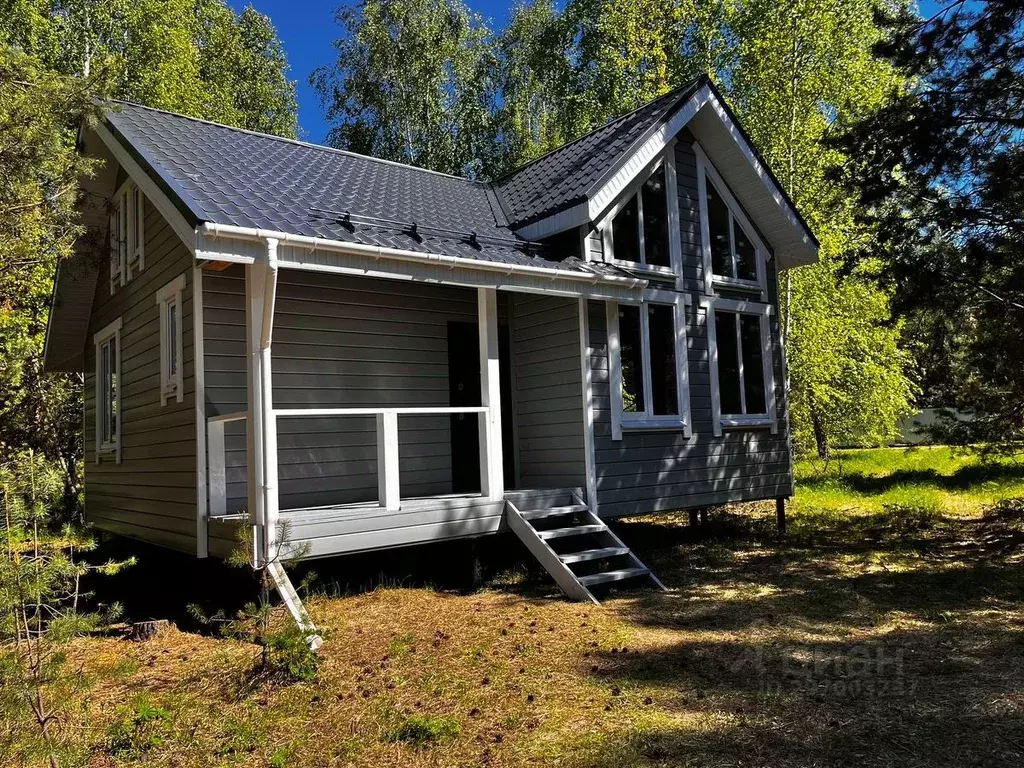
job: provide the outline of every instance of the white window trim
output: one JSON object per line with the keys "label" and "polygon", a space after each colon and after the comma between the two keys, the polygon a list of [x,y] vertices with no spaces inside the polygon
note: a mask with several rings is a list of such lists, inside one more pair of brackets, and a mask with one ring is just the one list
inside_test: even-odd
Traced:
{"label": "white window trim", "polygon": [[[706,295],[713,295],[715,287],[741,291],[757,291],[762,301],[767,301],[767,274],[766,263],[770,253],[732,194],[729,187],[720,175],[698,142],[694,142],[693,147],[696,159],[703,270]],[[730,222],[736,221],[755,248],[756,281],[714,274],[710,243],[710,232],[707,201],[707,181],[709,177],[730,212]],[[735,246],[732,245],[733,271],[737,270]],[[732,227],[730,227],[730,239],[732,239]]]}
{"label": "white window trim", "polygon": [[[122,318],[118,318],[93,335],[93,340],[96,358],[95,363],[95,462],[99,464],[103,455],[114,455],[116,463],[121,463],[121,438],[123,415],[123,383],[124,379],[121,364],[121,338]],[[103,398],[102,389],[104,384],[103,380],[100,347],[112,339],[115,339],[115,362],[118,379],[117,395],[118,399],[118,410],[113,441],[108,443],[103,441],[101,413]]]}
{"label": "white window trim", "polygon": [[130,272],[131,268],[137,265],[140,272],[145,269],[145,255],[144,251],[145,239],[145,196],[141,189],[133,182],[130,187],[129,192],[131,201],[128,220],[131,227],[131,236],[129,240],[129,250],[127,262],[128,271],[127,280],[131,277]]}
{"label": "white window trim", "polygon": [[649,354],[649,321],[644,308],[649,303],[673,306],[676,332],[675,337],[675,351],[677,386],[677,415],[637,414],[623,411],[622,382],[622,367],[619,322],[619,302],[606,301],[606,327],[608,344],[610,399],[612,423],[612,440],[621,440],[623,431],[640,430],[666,430],[681,431],[688,438],[692,432],[690,413],[688,363],[686,333],[686,307],[690,300],[688,295],[668,290],[646,290],[642,303],[631,305],[640,307],[642,374],[645,404],[649,410],[653,401]]}
{"label": "white window trim", "polygon": [[[675,141],[672,140],[643,173],[639,174],[623,193],[617,203],[607,210],[600,225],[606,261],[619,265],[633,271],[668,277],[682,277],[682,253],[680,233],[677,178],[674,159]],[[646,181],[663,167],[665,171],[670,266],[647,265],[645,255],[643,204],[641,190]],[[615,259],[614,252],[613,219],[635,196],[637,200],[639,246],[641,261],[637,262]]]}
{"label": "white window trim", "polygon": [[[772,306],[764,303],[713,297],[701,297],[700,306],[704,309],[709,353],[709,365],[713,430],[715,436],[721,436],[724,428],[756,428],[769,427],[772,434],[778,433],[773,355],[770,326]],[[760,329],[762,360],[762,374],[765,386],[766,415],[722,414],[721,409],[719,382],[717,332],[715,318],[716,310],[756,316],[760,318]],[[746,397],[743,387],[742,346],[737,338],[737,347],[741,377],[741,398]]]}
{"label": "white window trim", "polygon": [[[161,406],[165,406],[172,396],[179,403],[183,401],[183,314],[182,294],[186,284],[186,275],[184,272],[158,291],[155,298],[159,309],[160,337],[160,388]],[[167,322],[168,307],[173,304],[176,306],[178,319],[177,334],[174,343],[177,362],[177,369],[173,376],[169,373],[170,365],[170,353],[169,326]]]}
{"label": "white window trim", "polygon": [[132,269],[137,266],[140,272],[145,268],[144,245],[145,240],[144,219],[145,195],[134,181],[127,179],[118,189],[114,196],[110,218],[110,289],[112,295],[130,280]]}

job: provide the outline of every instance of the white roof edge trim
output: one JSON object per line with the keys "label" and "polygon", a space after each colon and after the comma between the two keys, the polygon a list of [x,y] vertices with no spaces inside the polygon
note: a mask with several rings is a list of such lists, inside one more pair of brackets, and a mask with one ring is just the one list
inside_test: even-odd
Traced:
{"label": "white roof edge trim", "polygon": [[193,255],[196,250],[196,230],[192,228],[167,196],[108,129],[104,124],[100,123],[93,127],[97,135],[125,171],[137,184]]}
{"label": "white roof edge trim", "polygon": [[801,231],[801,240],[811,248],[817,251],[818,247],[807,234],[807,227],[787,200],[778,186],[772,179],[767,169],[759,160],[750,145],[744,138],[735,124],[729,117],[722,104],[716,99],[712,99],[711,103],[720,120],[748,161],[769,193],[783,212],[792,226]]}
{"label": "white roof edge trim", "polygon": [[800,232],[800,240],[811,250],[817,252],[818,247],[808,234],[806,226],[770,175],[710,87],[706,84],[694,94],[606,181],[599,181],[587,193],[587,200],[518,229],[517,233],[529,240],[538,240],[579,225],[598,221],[617,198],[632,182],[669,144],[706,104],[710,104],[721,122],[789,223]]}
{"label": "white roof edge trim", "polygon": [[630,158],[609,178],[600,180],[587,192],[588,202],[588,215],[591,221],[596,220],[633,180],[639,174],[666,149],[669,144],[707,102],[714,99],[710,86],[706,85],[700,89],[636,150]]}
{"label": "white roof edge trim", "polygon": [[[594,285],[612,285],[629,290],[641,291],[649,284],[646,279],[607,275],[599,275],[551,268],[483,261],[439,254],[413,251],[300,235],[284,232],[208,222],[202,225],[201,234],[204,238],[221,238],[262,242],[268,239],[277,239],[279,243],[314,249],[321,249],[394,260],[436,264],[490,272],[498,272],[508,275],[523,275],[564,279]],[[210,259],[250,264],[255,262],[254,257],[218,253]],[[196,255],[203,258],[203,243]]]}

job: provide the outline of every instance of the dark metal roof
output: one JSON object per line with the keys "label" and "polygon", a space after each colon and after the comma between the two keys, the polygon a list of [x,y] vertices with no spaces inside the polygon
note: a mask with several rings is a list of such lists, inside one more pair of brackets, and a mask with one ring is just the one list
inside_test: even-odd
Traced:
{"label": "dark metal roof", "polygon": [[622,161],[630,156],[630,149],[644,141],[683,102],[692,96],[707,79],[700,77],[581,137],[546,154],[496,181],[494,185],[507,211],[512,225],[521,226],[568,208],[586,199],[586,194],[593,186],[616,170]]}
{"label": "dark metal roof", "polygon": [[[328,239],[504,263],[553,267],[599,274],[621,274],[618,270],[544,252],[546,258],[526,252],[525,243],[506,227],[492,191],[485,184],[339,150],[251,132],[118,101],[107,111],[107,124],[115,136],[174,201],[191,225],[209,222],[278,231]],[[406,231],[413,222],[420,228],[415,236]],[[470,242],[469,233],[476,233],[475,242]]]}

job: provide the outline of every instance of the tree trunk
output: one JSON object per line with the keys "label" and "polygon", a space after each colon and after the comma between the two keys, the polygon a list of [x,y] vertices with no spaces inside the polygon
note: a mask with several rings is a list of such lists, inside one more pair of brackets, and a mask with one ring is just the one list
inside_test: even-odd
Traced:
{"label": "tree trunk", "polygon": [[818,457],[824,461],[830,460],[830,452],[827,434],[820,413],[816,407],[811,409],[811,416]]}

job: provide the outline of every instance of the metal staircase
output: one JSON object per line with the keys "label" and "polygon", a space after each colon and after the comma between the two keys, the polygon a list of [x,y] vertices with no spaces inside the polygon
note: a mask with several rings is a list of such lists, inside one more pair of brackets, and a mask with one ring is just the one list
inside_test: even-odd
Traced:
{"label": "metal staircase", "polygon": [[576,600],[600,603],[590,588],[631,580],[645,580],[662,590],[666,588],[657,578],[590,509],[577,489],[511,492],[506,494],[506,520],[510,528],[527,547],[567,596]]}

